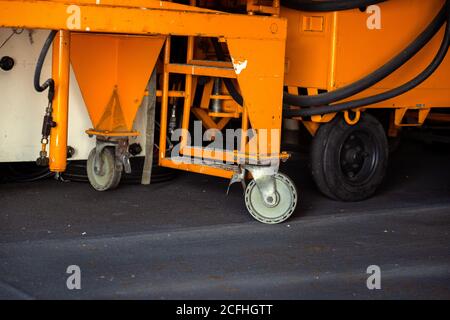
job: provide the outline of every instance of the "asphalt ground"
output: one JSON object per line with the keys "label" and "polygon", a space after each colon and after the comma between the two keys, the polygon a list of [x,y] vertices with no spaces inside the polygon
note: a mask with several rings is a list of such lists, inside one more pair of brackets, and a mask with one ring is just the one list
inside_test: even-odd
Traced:
{"label": "asphalt ground", "polygon": [[[123,184],[117,190],[104,193],[95,192],[88,184],[56,181],[52,179],[31,183],[0,183],[0,299],[9,299],[258,299],[450,299],[450,147],[446,145],[431,146],[419,143],[406,142],[392,155],[387,178],[377,194],[369,200],[356,203],[334,202],[318,192],[310,176],[305,153],[297,153],[282,168],[297,184],[300,200],[298,207],[292,218],[285,223],[273,226],[263,225],[253,220],[246,210],[240,185],[234,185],[228,197],[226,193],[228,180],[183,172],[173,180],[148,186]],[[367,269],[371,264],[381,268],[381,290],[369,290],[366,285]],[[68,290],[66,268],[75,264],[81,268],[81,290]]]}

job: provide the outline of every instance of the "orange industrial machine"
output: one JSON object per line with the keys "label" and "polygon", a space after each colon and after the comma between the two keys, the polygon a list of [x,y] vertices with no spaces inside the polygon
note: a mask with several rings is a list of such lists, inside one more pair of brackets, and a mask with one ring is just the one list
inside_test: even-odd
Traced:
{"label": "orange industrial machine", "polygon": [[[431,114],[431,110],[450,107],[450,60],[447,56],[449,41],[449,2],[442,0],[425,1],[417,0],[359,1],[302,1],[288,0],[281,2],[287,6],[281,9],[281,16],[288,18],[288,37],[286,49],[285,85],[288,91],[285,95],[284,103],[295,106],[284,112],[285,116],[299,119],[313,136],[311,155],[311,166],[314,179],[320,190],[326,195],[337,200],[352,201],[363,200],[373,195],[385,176],[389,152],[387,136],[391,138],[397,137],[401,128],[407,126],[420,126]],[[448,121],[448,116],[439,117]]]}
{"label": "orange industrial machine", "polygon": [[[154,93],[161,97],[160,119],[159,165],[226,178],[234,182],[243,182],[249,172],[253,180],[246,186],[245,201],[249,212],[258,220],[267,223],[278,223],[284,221],[293,213],[297,203],[297,193],[294,185],[288,177],[278,172],[279,159],[287,159],[287,154],[280,152],[285,45],[287,20],[272,16],[259,16],[255,13],[276,12],[280,3],[248,1],[248,9],[256,15],[233,14],[195,6],[197,1],[191,1],[190,6],[166,1],[142,0],[81,0],[15,1],[0,1],[0,26],[36,28],[55,30],[51,32],[39,58],[34,87],[39,91],[49,90],[49,104],[44,121],[41,157],[37,160],[44,165],[48,163],[53,172],[64,172],[66,165],[68,110],[69,66],[71,62],[92,122],[87,134],[96,137],[98,143],[88,158],[88,176],[93,187],[102,191],[117,186],[123,170],[130,171],[128,142],[130,136],[139,135],[133,129],[133,122],[146,90],[147,84],[163,46],[160,89]],[[238,147],[231,149],[191,145],[189,128],[192,111],[210,131],[210,142],[217,142],[219,133],[231,119],[240,119],[240,133]],[[195,98],[198,86],[209,88],[208,79],[223,79],[224,83],[238,87],[241,103],[219,108],[223,101],[231,100],[229,93],[221,92],[217,80],[213,97],[205,96],[199,103]],[[180,125],[181,132],[177,152],[168,146],[169,101],[176,98],[183,100]],[[228,52],[226,60],[210,59],[206,48],[201,55],[196,55],[196,46],[206,40]],[[53,78],[40,85],[40,69],[51,42],[53,42]],[[181,38],[187,42],[181,54],[182,58],[174,61],[172,40]],[[209,109],[208,100],[215,100],[215,110]],[[173,78],[184,79],[175,88]],[[49,136],[50,144],[49,161],[46,151]],[[181,47],[175,47],[176,54],[180,55]]]}
{"label": "orange industrial machine", "polygon": [[[279,223],[290,217],[297,204],[298,196],[293,182],[278,170],[280,160],[287,160],[289,156],[280,150],[282,116],[300,120],[314,137],[311,155],[313,176],[322,192],[332,198],[342,200],[361,200],[372,195],[384,177],[388,158],[387,133],[394,137],[402,126],[422,125],[432,108],[450,106],[449,60],[445,59],[449,43],[449,6],[447,1],[394,0],[278,1],[254,0],[191,1],[187,4],[175,3],[184,1],[126,0],[0,0],[0,27],[38,28],[52,30],[39,58],[35,81],[36,90],[49,92],[49,103],[44,121],[40,162],[55,172],[64,172],[66,165],[68,110],[69,67],[71,62],[92,122],[87,134],[96,137],[97,143],[88,160],[88,177],[95,189],[103,191],[117,186],[123,170],[129,171],[129,138],[141,133],[133,131],[133,121],[145,95],[159,100],[160,136],[157,151],[161,166],[227,178],[233,183],[252,179],[245,187],[245,204],[254,218],[265,223]],[[40,67],[52,42],[53,46],[53,76],[43,84],[40,83]],[[200,130],[200,142],[191,139],[193,118],[200,120],[207,134]],[[232,146],[224,146],[221,134],[232,128],[241,130],[231,136]],[[382,127],[380,108],[388,121]],[[50,143],[50,153],[47,159],[46,143]]]}

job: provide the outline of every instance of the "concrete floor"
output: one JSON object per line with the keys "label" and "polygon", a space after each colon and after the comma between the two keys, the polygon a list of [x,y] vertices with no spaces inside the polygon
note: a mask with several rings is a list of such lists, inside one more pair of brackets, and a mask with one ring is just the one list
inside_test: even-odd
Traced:
{"label": "concrete floor", "polygon": [[[296,181],[301,201],[294,216],[286,224],[267,226],[254,221],[246,211],[240,186],[236,184],[228,197],[225,193],[228,181],[216,178],[184,173],[172,181],[145,187],[137,185],[123,185],[118,190],[105,193],[94,192],[87,184],[70,182],[64,183],[51,180],[27,184],[0,184],[0,298],[83,299],[88,298],[199,299],[328,299],[343,298],[358,299],[405,298],[450,299],[450,149],[447,145],[436,148],[406,142],[392,158],[387,179],[377,195],[368,201],[357,203],[332,202],[318,193],[310,177],[305,156],[298,154],[281,169]],[[82,290],[69,291],[66,287],[66,268],[70,265],[79,265],[82,273]],[[382,273],[382,290],[371,291],[366,288],[366,268],[371,265],[379,265]]]}

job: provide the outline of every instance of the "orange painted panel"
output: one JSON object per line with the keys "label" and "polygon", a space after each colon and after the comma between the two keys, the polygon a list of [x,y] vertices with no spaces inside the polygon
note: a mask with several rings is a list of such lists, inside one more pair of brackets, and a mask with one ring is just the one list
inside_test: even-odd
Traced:
{"label": "orange painted panel", "polygon": [[[285,46],[284,41],[270,41],[239,39],[227,39],[228,46],[233,62],[241,92],[244,99],[244,107],[248,113],[249,120],[253,129],[258,130],[262,129],[266,130],[277,129],[281,129],[282,115],[282,103],[284,66],[283,60],[279,58],[284,56]],[[280,140],[272,141],[268,135],[268,141],[266,146],[258,145],[268,151],[270,150],[275,153],[279,153],[279,148]]]}
{"label": "orange painted panel", "polygon": [[[328,87],[332,80],[332,61],[333,37],[335,18],[335,14],[331,13],[307,13],[282,7],[281,11],[281,15],[288,19],[286,50],[285,84],[289,86],[311,88],[320,88],[324,89]],[[320,19],[321,28],[316,27],[318,19]]]}
{"label": "orange painted panel", "polygon": [[[381,9],[381,29],[370,30],[367,26],[368,13],[357,9],[335,13],[315,13],[297,12],[287,9],[282,9],[282,15],[288,18],[287,60],[288,64],[285,80],[286,86],[311,87],[330,90],[344,86],[358,80],[386,63],[416,38],[427,26],[438,13],[444,2],[440,0],[425,1],[421,0],[393,0],[378,4]],[[447,57],[437,72],[419,87],[401,96],[373,106],[380,107],[397,107],[423,105],[432,106],[450,106],[450,58]],[[443,35],[442,29],[435,38],[410,61],[390,76],[372,88],[352,98],[376,94],[398,86],[412,79],[430,63],[439,48]],[[324,16],[324,32],[316,31],[305,32],[305,16]]]}
{"label": "orange painted panel", "polygon": [[108,117],[113,117],[114,114],[121,114],[121,121],[111,121],[111,130],[117,129],[131,132],[136,113],[144,96],[144,91],[164,42],[165,37],[153,37],[72,33],[71,58],[72,65],[92,122],[95,129],[105,130],[97,127],[108,122]]}

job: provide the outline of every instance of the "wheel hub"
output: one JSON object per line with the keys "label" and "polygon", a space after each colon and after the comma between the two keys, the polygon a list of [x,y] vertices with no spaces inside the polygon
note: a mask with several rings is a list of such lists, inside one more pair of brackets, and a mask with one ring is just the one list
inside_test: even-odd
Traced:
{"label": "wheel hub", "polygon": [[[263,198],[262,194],[256,184],[255,180],[252,180],[248,185],[245,192],[245,200],[247,208],[251,215],[258,221],[268,224],[274,224],[283,222],[291,216],[294,211],[297,204],[297,192],[293,183],[288,177],[278,172],[275,176],[276,189],[275,196],[269,195]],[[273,204],[268,204],[269,202]]]}
{"label": "wheel hub", "polygon": [[280,198],[279,192],[275,191],[275,195],[273,196],[268,196],[265,201],[264,203],[268,208],[272,208],[276,207],[279,204]]}
{"label": "wheel hub", "polygon": [[373,167],[372,163],[373,163],[376,156],[376,149],[371,139],[366,133],[358,131],[353,133],[344,141],[340,156],[341,168],[343,175],[348,179],[352,181],[359,182],[363,181],[371,175]]}

